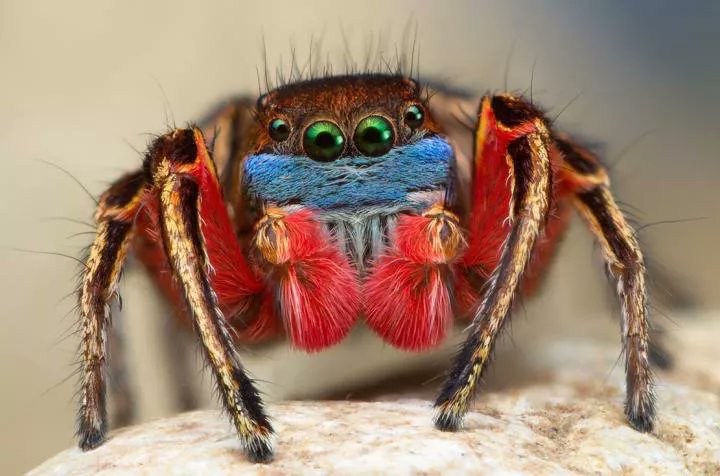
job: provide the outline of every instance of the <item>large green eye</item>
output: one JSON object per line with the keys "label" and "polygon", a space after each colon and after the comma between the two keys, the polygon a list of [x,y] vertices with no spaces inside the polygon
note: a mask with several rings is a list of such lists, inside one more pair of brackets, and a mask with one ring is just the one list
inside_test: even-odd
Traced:
{"label": "large green eye", "polygon": [[325,162],[334,160],[342,154],[345,144],[345,138],[337,125],[328,121],[319,121],[310,125],[305,131],[303,139],[303,147],[307,155],[312,159]]}
{"label": "large green eye", "polygon": [[383,155],[391,149],[394,143],[395,136],[393,128],[389,120],[381,116],[368,116],[361,121],[357,126],[354,135],[354,141],[355,145],[360,152],[365,155],[374,157]]}

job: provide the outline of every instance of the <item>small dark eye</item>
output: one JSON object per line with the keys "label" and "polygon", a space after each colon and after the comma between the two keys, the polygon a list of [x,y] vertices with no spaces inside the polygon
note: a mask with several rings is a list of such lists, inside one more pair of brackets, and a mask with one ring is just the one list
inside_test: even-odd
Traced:
{"label": "small dark eye", "polygon": [[288,138],[290,134],[290,127],[288,123],[283,119],[277,118],[272,121],[269,126],[269,133],[272,139],[278,142],[282,142]]}
{"label": "small dark eye", "polygon": [[404,119],[407,126],[413,129],[417,129],[423,124],[424,120],[424,111],[420,106],[416,105],[409,105],[405,111],[404,115]]}
{"label": "small dark eye", "polygon": [[319,121],[310,125],[305,131],[303,138],[303,147],[309,158],[319,161],[327,162],[337,159],[342,153],[345,146],[345,138],[339,127],[334,123],[327,121]]}
{"label": "small dark eye", "polygon": [[381,116],[369,116],[360,121],[355,130],[354,135],[354,142],[358,150],[365,155],[375,157],[383,155],[391,149],[394,143],[395,136],[393,128],[390,122],[385,118]]}

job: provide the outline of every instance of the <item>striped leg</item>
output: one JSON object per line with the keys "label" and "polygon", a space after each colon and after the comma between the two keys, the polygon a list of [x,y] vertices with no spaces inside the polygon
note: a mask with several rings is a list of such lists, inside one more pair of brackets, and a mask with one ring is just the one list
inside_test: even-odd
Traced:
{"label": "striped leg", "polygon": [[[204,351],[212,369],[225,407],[251,460],[256,461],[268,461],[272,458],[271,439],[273,430],[264,412],[260,396],[241,365],[228,325],[220,310],[217,297],[208,274],[208,241],[222,237],[211,237],[206,224],[213,221],[220,232],[232,229],[224,208],[214,167],[200,130],[177,130],[161,138],[151,149],[148,157],[155,187],[159,193],[159,205],[162,239],[170,265],[182,288]],[[257,286],[248,266],[242,261],[234,263],[249,294]],[[232,257],[238,259],[240,254]]]}
{"label": "striped leg", "polygon": [[96,215],[97,227],[96,236],[88,254],[78,298],[80,311],[82,371],[77,435],[80,447],[85,450],[94,448],[103,442],[108,427],[107,416],[106,387],[108,331],[110,320],[110,301],[115,296],[118,279],[128,247],[134,218],[140,203],[145,184],[141,173],[134,173],[121,178],[101,197]]}
{"label": "striped leg", "polygon": [[580,213],[586,220],[602,249],[609,275],[615,282],[622,313],[622,339],[626,362],[626,399],[625,412],[630,424],[639,431],[652,432],[655,409],[650,366],[650,328],[647,316],[646,287],[646,270],[642,253],[632,230],[612,196],[606,171],[598,161],[589,151],[563,139],[556,143],[569,167],[566,173],[568,182],[575,184],[573,201]]}
{"label": "striped leg", "polygon": [[[176,130],[157,139],[150,148],[145,160],[143,173],[132,174],[133,180],[125,179],[111,188],[102,201],[98,215],[98,234],[89,256],[80,296],[82,314],[84,371],[79,434],[81,447],[88,450],[103,442],[106,427],[104,366],[107,304],[113,293],[139,204],[158,211],[160,235],[171,268],[181,287],[205,354],[213,371],[224,404],[252,461],[269,461],[272,457],[271,440],[272,428],[265,414],[257,391],[241,365],[211,280],[211,272],[216,281],[222,279],[225,284],[232,283],[234,297],[249,304],[262,291],[262,285],[251,271],[240,251],[224,206],[213,162],[199,129]],[[137,185],[131,194],[129,182]]]}
{"label": "striped leg", "polygon": [[[455,358],[449,375],[435,404],[437,412],[435,422],[440,430],[456,430],[460,426],[478,382],[485,370],[497,337],[508,317],[522,277],[533,253],[533,249],[547,219],[552,188],[549,153],[550,135],[541,114],[527,104],[510,96],[485,97],[481,103],[479,122],[475,140],[475,154],[472,213],[469,225],[469,243],[464,264],[470,268],[484,265],[489,262],[494,264],[485,293],[477,310],[466,341]],[[503,231],[501,245],[497,246],[498,230]],[[490,200],[504,201],[506,207],[499,207]],[[499,208],[502,214],[488,221]],[[499,249],[499,256],[492,256]]]}

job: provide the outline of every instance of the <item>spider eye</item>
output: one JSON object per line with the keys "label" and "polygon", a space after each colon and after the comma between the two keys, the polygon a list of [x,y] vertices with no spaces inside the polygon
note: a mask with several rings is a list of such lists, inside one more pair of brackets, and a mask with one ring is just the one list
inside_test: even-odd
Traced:
{"label": "spider eye", "polygon": [[420,106],[416,105],[409,105],[405,111],[404,116],[405,123],[412,129],[417,129],[423,124],[425,115],[423,110]]}
{"label": "spider eye", "polygon": [[391,149],[394,143],[395,135],[393,128],[389,120],[381,116],[369,116],[360,121],[355,130],[354,135],[354,141],[355,145],[360,152],[365,155],[375,157],[383,155]]}
{"label": "spider eye", "polygon": [[269,133],[272,139],[278,142],[282,142],[288,138],[290,134],[290,126],[286,120],[278,118],[270,122],[269,128]]}
{"label": "spider eye", "polygon": [[327,121],[319,121],[310,125],[305,131],[303,139],[303,147],[306,153],[311,159],[324,162],[328,162],[336,159],[342,154],[345,144],[345,138],[339,127],[334,123]]}

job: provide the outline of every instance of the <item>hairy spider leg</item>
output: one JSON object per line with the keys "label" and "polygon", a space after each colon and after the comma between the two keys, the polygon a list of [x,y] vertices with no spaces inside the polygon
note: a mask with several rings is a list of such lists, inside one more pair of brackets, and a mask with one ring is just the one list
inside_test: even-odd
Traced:
{"label": "hairy spider leg", "polygon": [[[134,221],[139,232],[134,249],[164,291],[174,302],[185,301],[216,378],[223,401],[252,460],[265,461],[272,457],[270,442],[272,428],[264,413],[259,395],[240,364],[235,346],[236,340],[252,340],[286,331],[295,347],[313,352],[337,343],[349,332],[359,313],[360,301],[356,275],[347,258],[335,245],[311,212],[304,209],[289,211],[269,207],[257,225],[251,249],[255,264],[245,259],[227,212],[212,159],[199,129],[175,130],[157,139],[150,148],[142,171],[124,177],[105,194],[97,220],[103,226],[111,215],[105,202],[131,196],[121,215],[128,230],[123,236],[122,249],[102,262],[115,265],[119,272]],[[81,302],[106,299],[95,273],[87,272],[80,297]],[[98,446],[107,427],[103,383],[91,387],[99,404],[89,405],[102,413],[102,434],[93,445],[80,444],[85,448]],[[90,337],[94,336],[97,317],[88,312],[83,314],[83,325]],[[102,379],[102,373],[93,372],[91,355],[86,360],[86,374]],[[101,250],[108,239],[100,233],[92,250]],[[137,185],[133,194],[126,191],[130,184]],[[117,278],[112,275],[113,290]],[[81,414],[87,413],[84,405]]]}
{"label": "hairy spider leg", "polygon": [[[436,402],[436,425],[443,430],[459,429],[471,398],[490,357],[495,339],[509,313],[519,282],[510,280],[516,271],[518,279],[528,277],[521,287],[524,293],[533,293],[569,220],[569,203],[573,204],[588,221],[593,232],[602,245],[610,276],[615,278],[623,316],[623,346],[626,357],[627,388],[626,415],[632,426],[641,431],[651,431],[654,412],[654,402],[648,358],[649,334],[646,313],[645,271],[642,256],[632,231],[612,198],[606,171],[594,155],[564,138],[550,139],[547,125],[541,114],[529,105],[508,96],[496,97],[482,101],[477,133],[473,207],[468,250],[462,260],[471,282],[479,267],[481,276],[489,269],[494,270],[466,341],[456,357],[448,378]],[[514,233],[523,210],[518,203],[525,203],[525,214],[529,215],[530,239],[520,245],[522,256],[506,253],[515,240]],[[527,197],[528,188],[532,192],[532,173],[548,174],[546,196],[539,187],[534,200]],[[504,201],[508,220],[503,222],[504,230],[492,227],[487,221],[487,214],[496,219],[502,217]],[[538,148],[526,147],[531,143],[533,134],[539,135]],[[532,161],[551,162],[546,166],[532,168]],[[512,286],[501,286],[503,276],[512,282]],[[507,158],[507,167],[502,166],[503,155]],[[518,140],[526,141],[525,147],[519,147]],[[517,195],[526,190],[525,199]],[[522,170],[525,178],[517,174]]]}
{"label": "hairy spider leg", "polygon": [[[108,320],[107,305],[114,292],[120,270],[127,248],[134,219],[140,206],[157,207],[161,239],[173,273],[180,284],[205,354],[212,369],[225,407],[250,458],[255,461],[266,461],[272,458],[271,439],[273,432],[257,390],[240,363],[234,341],[218,303],[219,291],[213,287],[210,275],[232,280],[234,296],[244,296],[249,304],[263,289],[262,282],[255,276],[237,245],[229,219],[225,210],[213,162],[200,131],[195,129],[173,131],[159,138],[151,145],[144,163],[144,171],[129,175],[114,184],[102,198],[97,214],[98,232],[90,251],[79,296],[83,334],[83,373],[79,431],[80,445],[84,450],[96,447],[104,440],[107,424],[105,401],[105,338]],[[217,258],[212,264],[209,259],[210,249]]]}
{"label": "hairy spider leg", "polygon": [[634,232],[623,215],[612,195],[606,170],[591,152],[563,138],[556,140],[556,146],[560,151],[567,166],[564,172],[564,180],[573,186],[572,202],[586,221],[601,246],[606,263],[609,278],[614,281],[621,308],[621,326],[626,375],[626,393],[625,413],[630,424],[636,429],[643,432],[652,432],[655,412],[655,404],[653,390],[653,378],[650,366],[650,328],[647,312],[646,270],[643,257]]}
{"label": "hairy spider leg", "polygon": [[[192,349],[182,345],[186,332],[193,325],[181,290],[177,285],[170,268],[160,235],[159,210],[154,202],[146,202],[137,217],[135,226],[136,230],[132,245],[132,252],[144,266],[149,276],[172,309],[175,319],[169,319],[166,331],[162,335],[164,353],[170,365],[170,378],[175,391],[173,395],[178,410],[185,411],[198,408],[199,395],[187,378],[193,368],[189,353]],[[242,98],[229,102],[224,102],[203,120],[201,129],[212,149],[213,161],[219,171],[221,186],[231,220],[240,204],[237,181],[239,165],[247,148],[247,143],[254,120],[251,113],[251,100]],[[282,335],[282,324],[272,316],[261,316],[259,310],[263,299],[261,295],[253,297],[249,304],[242,295],[233,297],[232,276],[232,272],[211,274],[214,290],[219,281],[231,282],[225,289],[231,292],[218,294],[220,308],[233,331],[233,337],[240,342],[256,342]],[[209,249],[210,262],[218,262],[213,249]],[[224,263],[221,259],[216,267],[222,267]],[[113,357],[111,365],[119,359]]]}
{"label": "hairy spider leg", "polygon": [[[568,227],[575,204],[576,195],[600,185],[608,186],[608,170],[596,154],[563,135],[555,134],[550,156],[553,173],[553,198],[550,215],[543,234],[539,239],[521,285],[523,295],[533,295],[538,292],[551,265],[557,249]],[[672,366],[672,355],[666,346],[664,329],[660,326],[652,325],[650,331],[650,338],[648,359],[653,366],[666,370]],[[656,270],[646,270],[646,273],[655,279],[668,279]],[[648,289],[652,284],[648,283]]]}
{"label": "hairy spider leg", "polygon": [[436,426],[443,430],[455,430],[460,426],[476,387],[485,370],[497,337],[507,319],[524,273],[533,253],[534,247],[548,218],[552,191],[551,167],[549,154],[550,136],[548,127],[540,112],[525,102],[507,95],[482,98],[475,137],[471,213],[468,222],[468,246],[460,265],[468,272],[470,283],[477,282],[476,276],[487,279],[484,295],[475,310],[472,324],[465,342],[456,356],[447,379],[436,402]]}
{"label": "hairy spider leg", "polygon": [[626,380],[627,396],[625,412],[630,423],[640,431],[651,431],[654,409],[650,363],[664,369],[670,365],[670,353],[664,348],[661,328],[650,328],[647,312],[646,270],[642,254],[633,231],[612,197],[607,169],[593,152],[564,136],[556,135],[551,150],[554,179],[554,206],[556,211],[548,222],[543,240],[538,245],[523,286],[525,292],[533,292],[539,277],[543,274],[569,216],[568,212],[573,205],[586,220],[592,232],[601,245],[608,269],[608,276],[615,284],[622,311],[622,337],[623,349],[626,360]]}
{"label": "hairy spider leg", "polygon": [[119,180],[101,197],[96,214],[97,227],[94,242],[88,251],[78,296],[80,311],[81,344],[80,349],[82,361],[80,399],[77,433],[80,447],[85,450],[94,448],[103,442],[107,431],[106,375],[108,327],[110,323],[110,305],[117,292],[117,285],[130,240],[134,217],[140,205],[144,184],[141,174],[131,174]]}

